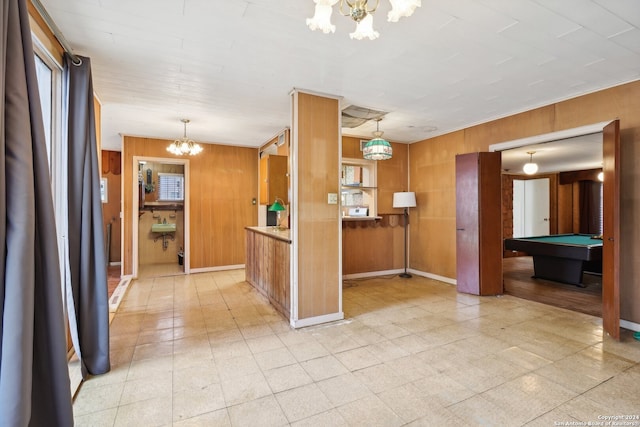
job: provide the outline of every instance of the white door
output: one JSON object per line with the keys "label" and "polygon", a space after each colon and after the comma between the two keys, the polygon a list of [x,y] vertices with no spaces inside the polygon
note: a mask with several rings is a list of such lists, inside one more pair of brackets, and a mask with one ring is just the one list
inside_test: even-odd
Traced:
{"label": "white door", "polygon": [[513,211],[513,233],[514,237],[525,237],[545,235],[549,235],[549,178],[539,178],[541,179],[521,180],[514,180]]}

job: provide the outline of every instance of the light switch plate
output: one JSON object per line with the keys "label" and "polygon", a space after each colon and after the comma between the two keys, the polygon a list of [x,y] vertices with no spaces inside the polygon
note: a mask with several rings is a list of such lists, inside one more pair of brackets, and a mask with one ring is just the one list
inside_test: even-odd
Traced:
{"label": "light switch plate", "polygon": [[337,198],[338,197],[337,193],[328,193],[328,204],[336,204],[338,203]]}

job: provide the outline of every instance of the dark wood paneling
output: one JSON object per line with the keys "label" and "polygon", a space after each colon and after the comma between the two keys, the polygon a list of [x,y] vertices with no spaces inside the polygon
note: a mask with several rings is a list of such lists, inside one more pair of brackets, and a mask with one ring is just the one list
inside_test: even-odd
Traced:
{"label": "dark wood paneling", "polygon": [[501,156],[499,152],[491,153],[470,153],[456,156],[456,253],[457,291],[478,295],[493,295],[502,293],[502,263],[501,178]]}
{"label": "dark wood paneling", "polygon": [[605,127],[603,133],[603,168],[604,172],[603,195],[603,308],[603,329],[616,340],[620,340],[620,293],[619,289],[620,277],[620,174],[618,170],[620,163],[620,145],[619,122],[617,119]]}

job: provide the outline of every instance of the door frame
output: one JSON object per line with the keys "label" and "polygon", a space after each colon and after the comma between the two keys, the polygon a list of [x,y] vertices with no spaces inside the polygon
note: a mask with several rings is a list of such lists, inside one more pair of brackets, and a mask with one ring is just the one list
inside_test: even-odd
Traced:
{"label": "door frame", "polygon": [[143,161],[167,164],[183,165],[184,169],[184,201],[183,205],[184,229],[184,256],[183,260],[184,270],[184,274],[190,274],[190,225],[189,221],[190,215],[190,196],[189,187],[190,177],[189,160],[180,158],[169,158],[142,156],[132,156],[132,170],[134,174],[131,181],[132,189],[132,213],[131,218],[132,230],[131,235],[132,243],[132,278],[138,278],[139,258],[138,236],[139,230],[139,211],[138,176],[137,174],[139,162]]}
{"label": "door frame", "polygon": [[[604,211],[605,222],[603,237],[603,280],[602,289],[603,305],[602,310],[603,330],[616,340],[620,340],[620,299],[619,295],[620,213],[619,207],[620,189],[620,174],[619,170],[620,162],[619,120],[610,120],[580,127],[493,144],[489,146],[489,151],[503,151],[508,149],[586,135],[594,133],[602,133],[603,141],[603,170],[605,174],[605,179],[611,183],[604,187],[604,194],[608,201],[611,215],[606,215],[607,210]],[[605,147],[605,140],[608,136],[613,143],[611,147]]]}

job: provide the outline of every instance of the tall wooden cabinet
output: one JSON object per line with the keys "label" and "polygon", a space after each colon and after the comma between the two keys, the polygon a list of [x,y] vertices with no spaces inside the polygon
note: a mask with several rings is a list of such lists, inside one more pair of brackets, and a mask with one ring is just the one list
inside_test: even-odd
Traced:
{"label": "tall wooden cabinet", "polygon": [[502,261],[501,179],[501,152],[480,152],[456,155],[456,275],[458,292],[480,295],[494,295],[503,293]]}
{"label": "tall wooden cabinet", "polygon": [[260,159],[260,204],[267,205],[273,204],[276,198],[280,198],[286,206],[288,203],[288,160],[287,156],[273,155],[266,155]]}

